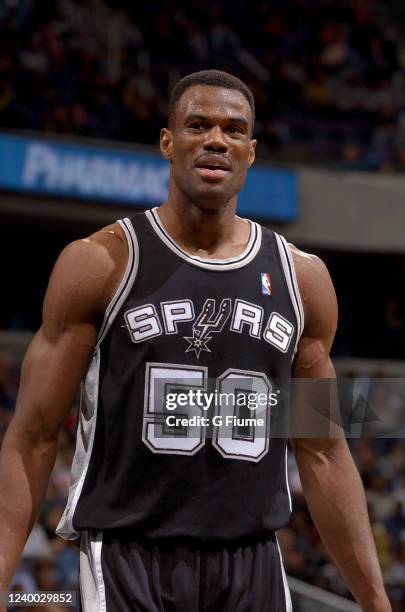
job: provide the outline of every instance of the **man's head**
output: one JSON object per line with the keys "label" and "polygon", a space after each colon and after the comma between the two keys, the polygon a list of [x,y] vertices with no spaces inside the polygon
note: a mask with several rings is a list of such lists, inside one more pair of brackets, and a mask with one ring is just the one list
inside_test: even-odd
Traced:
{"label": "man's head", "polygon": [[177,105],[184,92],[191,87],[198,85],[204,85],[212,87],[217,87],[240,91],[244,96],[248,102],[252,113],[252,130],[251,134],[253,135],[255,116],[255,103],[253,93],[245,83],[236,77],[228,73],[213,69],[196,72],[188,75],[179,80],[176,84],[171,93],[169,104],[168,117],[168,124],[171,129],[174,124]]}
{"label": "man's head", "polygon": [[256,141],[252,139],[255,114],[254,99],[251,91],[242,81],[227,73],[215,70],[207,70],[188,75],[179,81],[173,90],[169,106],[168,128],[161,130],[161,152],[171,163],[171,193],[179,193],[202,208],[217,209],[231,200],[242,188],[247,170],[254,161]]}

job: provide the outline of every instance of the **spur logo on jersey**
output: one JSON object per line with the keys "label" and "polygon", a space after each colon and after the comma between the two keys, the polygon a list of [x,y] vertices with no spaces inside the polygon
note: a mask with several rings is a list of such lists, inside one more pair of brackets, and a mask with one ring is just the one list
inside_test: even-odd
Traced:
{"label": "spur logo on jersey", "polygon": [[262,293],[265,295],[272,295],[271,277],[269,273],[265,273],[261,272],[261,277]]}
{"label": "spur logo on jersey", "polygon": [[185,353],[194,351],[197,358],[199,358],[201,351],[212,352],[207,344],[212,338],[211,333],[220,333],[222,330],[232,311],[231,299],[227,298],[222,300],[218,311],[216,311],[215,299],[207,299],[197,319],[193,325],[192,332],[192,336],[182,336],[189,343]]}
{"label": "spur logo on jersey", "polygon": [[288,351],[294,332],[294,325],[282,315],[275,311],[271,312],[267,320],[264,319],[264,311],[261,306],[239,299],[233,300],[229,298],[222,299],[220,303],[212,298],[206,300],[200,312],[196,315],[193,301],[188,299],[165,302],[160,303],[160,313],[155,305],[150,303],[142,305],[125,312],[124,316],[126,325],[132,341],[137,344],[162,335],[178,335],[182,342],[186,341],[185,353],[194,352],[196,359],[200,358],[201,352],[213,352],[215,346],[214,339],[214,334],[219,335],[223,332],[226,325],[230,332],[240,334],[248,334],[251,338],[262,339],[284,353]]}

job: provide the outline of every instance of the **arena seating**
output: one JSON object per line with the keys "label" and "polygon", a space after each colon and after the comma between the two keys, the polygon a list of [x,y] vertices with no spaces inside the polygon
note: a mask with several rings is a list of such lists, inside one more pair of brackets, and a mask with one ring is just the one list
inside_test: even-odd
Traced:
{"label": "arena seating", "polygon": [[382,3],[310,0],[271,1],[267,2],[241,0],[231,5],[221,0],[214,2],[177,2],[175,11],[167,2],[146,2],[134,12],[129,2],[78,2],[74,0],[43,1],[21,0],[0,5],[0,127],[46,131],[54,133],[107,138],[155,144],[166,116],[168,93],[175,80],[183,73],[209,67],[228,70],[244,78],[254,91],[257,103],[257,134],[259,138],[259,154],[286,161],[318,161],[351,169],[402,172],[405,168],[404,108],[405,104],[404,58],[399,25]]}

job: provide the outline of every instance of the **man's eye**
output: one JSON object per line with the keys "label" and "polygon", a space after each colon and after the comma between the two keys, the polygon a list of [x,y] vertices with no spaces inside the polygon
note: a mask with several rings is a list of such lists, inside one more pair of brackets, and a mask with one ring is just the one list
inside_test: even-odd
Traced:
{"label": "man's eye", "polygon": [[204,127],[203,124],[199,123],[192,123],[191,125],[190,123],[190,128],[198,130],[203,128]]}
{"label": "man's eye", "polygon": [[232,134],[242,134],[243,132],[241,128],[236,126],[230,126],[225,130]]}

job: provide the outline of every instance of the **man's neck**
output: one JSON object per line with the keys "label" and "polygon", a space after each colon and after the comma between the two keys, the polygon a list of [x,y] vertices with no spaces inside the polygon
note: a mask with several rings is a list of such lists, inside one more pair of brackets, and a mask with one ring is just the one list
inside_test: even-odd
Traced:
{"label": "man's neck", "polygon": [[[159,208],[158,214],[166,230],[178,245],[191,254],[213,257],[218,253],[227,258],[227,246],[238,249],[242,252],[249,240],[250,228],[247,223],[235,215],[236,205],[236,198],[227,205],[217,210],[204,210],[191,203],[174,202],[169,200]],[[233,256],[234,252],[228,255]]]}

